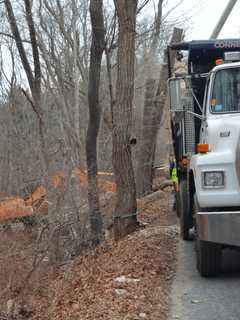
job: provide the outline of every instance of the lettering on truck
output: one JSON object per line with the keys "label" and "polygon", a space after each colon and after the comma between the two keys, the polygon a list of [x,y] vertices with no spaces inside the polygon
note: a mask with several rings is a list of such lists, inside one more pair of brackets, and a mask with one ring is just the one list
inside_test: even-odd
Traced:
{"label": "lettering on truck", "polygon": [[219,40],[215,42],[214,47],[217,48],[240,48],[240,40]]}

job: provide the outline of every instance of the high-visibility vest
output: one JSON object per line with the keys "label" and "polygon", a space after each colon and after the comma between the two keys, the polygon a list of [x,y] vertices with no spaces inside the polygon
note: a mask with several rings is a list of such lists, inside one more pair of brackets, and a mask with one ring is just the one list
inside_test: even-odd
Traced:
{"label": "high-visibility vest", "polygon": [[177,173],[177,169],[175,165],[172,170],[171,177],[171,181],[173,181],[175,183],[179,182],[178,181]]}

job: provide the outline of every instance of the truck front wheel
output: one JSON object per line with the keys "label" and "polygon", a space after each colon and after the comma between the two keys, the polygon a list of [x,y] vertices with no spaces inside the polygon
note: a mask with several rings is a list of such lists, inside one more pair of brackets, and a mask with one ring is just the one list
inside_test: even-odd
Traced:
{"label": "truck front wheel", "polygon": [[179,190],[180,214],[180,228],[181,236],[183,240],[191,240],[190,234],[189,233],[190,229],[193,225],[192,224],[192,219],[190,215],[190,205],[189,196],[188,185],[187,180],[181,180],[179,186]]}
{"label": "truck front wheel", "polygon": [[[199,237],[197,229],[197,224],[196,227],[196,240],[195,238],[196,244],[196,250],[197,270],[199,271],[200,275],[204,277],[208,277],[215,276],[219,274],[221,270],[222,251],[222,247],[221,244],[200,240]],[[195,217],[198,210],[197,200],[195,195],[194,200],[194,215]]]}
{"label": "truck front wheel", "polygon": [[197,237],[196,242],[197,266],[198,272],[199,270],[200,275],[204,277],[215,276],[219,274],[221,270],[221,260],[222,252],[221,245],[215,243],[199,240]]}

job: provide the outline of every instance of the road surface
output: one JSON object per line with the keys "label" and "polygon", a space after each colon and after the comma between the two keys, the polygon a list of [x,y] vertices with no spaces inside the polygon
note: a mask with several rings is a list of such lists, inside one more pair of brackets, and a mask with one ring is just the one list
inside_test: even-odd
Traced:
{"label": "road surface", "polygon": [[173,284],[171,310],[169,320],[174,320],[178,319],[185,320],[240,320],[240,252],[229,250],[224,250],[223,257],[223,272],[218,278],[201,278],[197,272],[196,267],[194,246],[194,242],[186,242],[179,239],[178,252],[178,264],[176,277]]}

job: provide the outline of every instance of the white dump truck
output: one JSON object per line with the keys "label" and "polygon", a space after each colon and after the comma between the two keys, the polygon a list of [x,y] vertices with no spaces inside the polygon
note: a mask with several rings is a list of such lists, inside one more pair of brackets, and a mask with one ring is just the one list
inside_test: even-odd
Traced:
{"label": "white dump truck", "polygon": [[[178,176],[177,212],[179,213],[182,239],[187,240],[194,236],[196,243],[197,268],[202,276],[215,276],[221,271],[221,262],[222,250],[227,247],[240,247],[240,241],[240,40],[236,39],[220,40],[194,41],[174,44],[169,47],[169,89],[172,133]],[[187,72],[178,73],[174,68],[175,61],[171,61],[172,50],[176,50],[179,61],[182,56],[187,62]]]}

